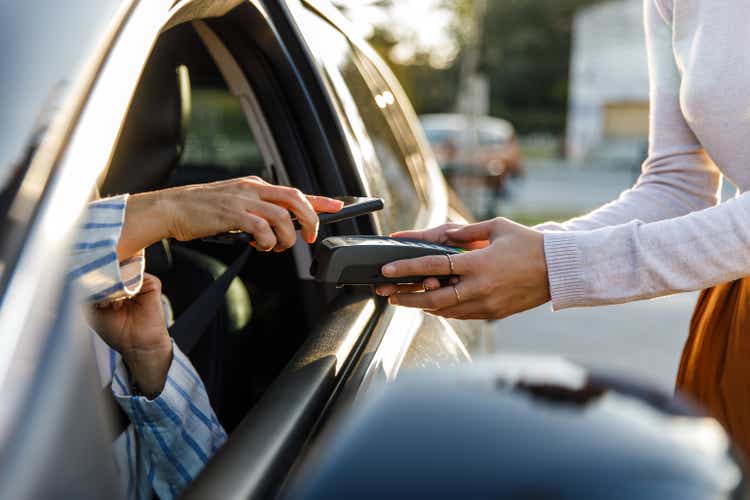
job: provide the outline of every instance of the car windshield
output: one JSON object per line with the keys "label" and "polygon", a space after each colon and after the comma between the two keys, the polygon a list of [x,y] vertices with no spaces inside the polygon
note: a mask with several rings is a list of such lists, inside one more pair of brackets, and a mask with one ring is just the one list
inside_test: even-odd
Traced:
{"label": "car windshield", "polygon": [[450,139],[455,139],[457,132],[454,130],[438,129],[434,129],[426,128],[425,131],[428,140],[432,145],[439,144]]}

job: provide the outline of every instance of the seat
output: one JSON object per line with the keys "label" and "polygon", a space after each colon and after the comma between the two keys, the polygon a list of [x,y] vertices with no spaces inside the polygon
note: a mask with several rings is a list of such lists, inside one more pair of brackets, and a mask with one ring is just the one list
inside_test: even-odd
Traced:
{"label": "seat", "polygon": [[[194,46],[196,36],[191,27],[187,25],[175,28],[164,34],[157,43],[144,71],[120,136],[114,156],[100,190],[103,195],[141,192],[164,187],[178,165],[183,150],[190,112],[190,84],[187,69],[179,63],[186,60],[185,47]],[[226,270],[227,266],[217,259],[185,247],[178,243],[163,241],[147,249],[146,270],[160,278],[164,294],[170,299],[176,319],[201,292]],[[222,398],[222,366],[227,347],[227,335],[235,335],[245,331],[251,317],[251,304],[249,294],[241,279],[235,278],[225,296],[225,302],[189,356],[202,378],[214,408],[218,407]]]}

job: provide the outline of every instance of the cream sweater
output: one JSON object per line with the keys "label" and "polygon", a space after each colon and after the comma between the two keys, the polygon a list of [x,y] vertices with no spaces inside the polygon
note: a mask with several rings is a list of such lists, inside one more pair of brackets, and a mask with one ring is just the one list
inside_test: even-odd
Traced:
{"label": "cream sweater", "polygon": [[[637,184],[613,202],[585,216],[560,225],[550,223],[539,227],[543,232],[553,307],[558,309],[626,302],[704,288],[750,275],[750,185],[750,0],[644,0],[651,101],[649,155]],[[739,188],[741,196],[717,206],[721,173]]]}

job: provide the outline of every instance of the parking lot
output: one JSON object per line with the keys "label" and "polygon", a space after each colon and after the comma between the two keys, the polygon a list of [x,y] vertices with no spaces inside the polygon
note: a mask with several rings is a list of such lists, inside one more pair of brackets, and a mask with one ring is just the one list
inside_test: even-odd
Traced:
{"label": "parking lot", "polygon": [[[652,383],[666,390],[672,389],[682,346],[686,337],[690,318],[697,294],[691,293],[649,301],[605,307],[568,310],[553,313],[548,305],[493,323],[493,347],[496,352],[529,352],[561,355],[597,369],[632,377]],[[512,197],[501,205],[501,213],[531,220],[540,217],[583,213],[617,197],[619,193],[630,186],[634,178],[634,171],[560,165],[555,166],[548,163],[540,165],[531,164],[524,179],[512,186]]]}

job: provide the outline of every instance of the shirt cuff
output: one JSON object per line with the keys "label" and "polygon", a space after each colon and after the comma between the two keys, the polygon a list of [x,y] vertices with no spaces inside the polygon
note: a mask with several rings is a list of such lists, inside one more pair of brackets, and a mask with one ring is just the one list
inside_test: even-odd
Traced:
{"label": "shirt cuff", "polygon": [[576,241],[576,236],[574,232],[544,232],[544,246],[552,306],[554,311],[584,305],[585,288],[584,287],[581,254]]}
{"label": "shirt cuff", "polygon": [[145,260],[143,251],[122,262],[118,262],[117,249],[121,234],[128,198],[128,194],[94,201],[89,204],[73,250],[73,268],[68,275],[83,291],[85,298],[91,302],[108,302],[136,295],[142,286]]}
{"label": "shirt cuff", "polygon": [[196,416],[214,433],[224,435],[225,434],[214,414],[208,398],[206,390],[196,370],[181,350],[173,342],[173,358],[169,368],[165,385],[160,394],[151,400],[145,396],[135,394],[131,377],[121,357],[117,364],[113,378],[112,391],[115,398],[132,423],[139,429],[146,425],[168,432],[179,426],[189,425],[186,419]]}

